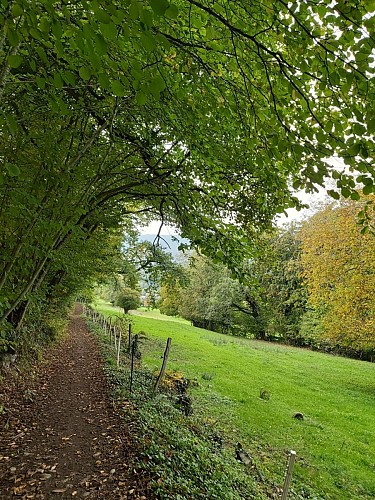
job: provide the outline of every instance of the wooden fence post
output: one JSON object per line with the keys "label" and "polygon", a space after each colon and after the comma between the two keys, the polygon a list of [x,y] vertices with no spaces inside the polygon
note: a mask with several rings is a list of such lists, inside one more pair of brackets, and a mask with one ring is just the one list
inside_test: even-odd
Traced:
{"label": "wooden fence post", "polygon": [[158,387],[164,376],[168,360],[169,353],[172,339],[168,337],[166,347],[164,353],[163,361],[162,366],[154,387],[154,392],[155,394],[158,388]]}
{"label": "wooden fence post", "polygon": [[128,330],[128,348],[130,354],[131,346],[131,323],[129,323]]}
{"label": "wooden fence post", "polygon": [[122,334],[121,333],[121,328],[119,331],[119,334],[117,346],[117,367],[119,367],[120,361],[120,354],[121,342],[121,338]]}
{"label": "wooden fence post", "polygon": [[131,364],[130,379],[129,388],[130,394],[132,391],[133,380],[134,364],[135,353],[138,343],[138,335],[135,335],[133,341],[131,351]]}
{"label": "wooden fence post", "polygon": [[296,453],[293,449],[292,451],[291,449],[289,457],[287,470],[284,482],[283,491],[281,500],[287,500],[289,489],[292,474],[295,461],[296,457]]}

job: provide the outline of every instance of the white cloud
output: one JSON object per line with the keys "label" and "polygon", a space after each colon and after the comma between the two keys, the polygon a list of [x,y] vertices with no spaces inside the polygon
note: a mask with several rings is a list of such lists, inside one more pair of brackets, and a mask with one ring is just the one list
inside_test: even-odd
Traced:
{"label": "white cloud", "polygon": [[161,235],[174,235],[178,234],[178,231],[176,227],[164,224],[161,229],[161,231],[160,228],[161,224],[161,221],[159,221],[153,220],[155,221],[151,221],[148,225],[143,227],[139,227],[140,234],[158,234],[159,230],[160,230],[160,234]]}

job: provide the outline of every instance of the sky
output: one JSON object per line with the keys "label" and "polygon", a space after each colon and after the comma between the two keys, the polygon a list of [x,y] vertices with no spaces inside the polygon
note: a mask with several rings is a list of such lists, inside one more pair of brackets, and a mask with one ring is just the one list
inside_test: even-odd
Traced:
{"label": "sky", "polygon": [[[159,230],[161,221],[152,221],[149,225],[144,227],[140,228],[140,234],[157,234]],[[164,225],[162,229],[160,234],[163,235],[173,235],[177,234],[177,230],[175,227],[171,226]]]}
{"label": "sky", "polygon": [[[308,195],[304,192],[298,193],[299,199],[310,206],[312,208],[299,211],[295,209],[287,209],[288,216],[282,215],[279,216],[277,222],[276,222],[278,226],[295,221],[299,221],[306,217],[314,211],[314,206],[323,201],[326,197],[325,190],[321,190],[320,192],[312,195]],[[147,226],[140,228],[140,234],[157,234],[160,227],[160,221],[153,221]],[[165,225],[161,230],[161,235],[174,235],[178,234],[177,228],[173,226],[169,226]]]}
{"label": "sky", "polygon": [[[295,221],[299,221],[306,218],[317,210],[318,205],[327,199],[326,189],[334,188],[334,185],[330,186],[328,185],[333,182],[328,180],[326,188],[320,188],[317,193],[309,194],[302,191],[295,193],[298,198],[304,203],[308,204],[311,208],[298,211],[295,209],[287,209],[288,216],[280,215],[277,219],[276,223],[278,226]],[[152,221],[149,225],[139,229],[141,234],[157,234],[160,227],[160,221]],[[333,157],[326,160],[329,165],[339,170],[344,170],[347,168],[344,163],[340,158],[333,158]],[[165,225],[161,230],[161,235],[176,235],[178,232],[176,227]]]}
{"label": "sky", "polygon": [[[312,209],[301,210],[299,211],[293,208],[287,210],[288,216],[287,218],[285,215],[280,215],[276,223],[278,227],[293,221],[297,221],[301,220],[306,217],[310,214]],[[154,220],[147,226],[140,228],[140,234],[157,234],[159,230],[160,226],[160,221]],[[173,226],[166,226],[166,225],[162,227],[160,234],[162,236],[168,235],[171,236],[179,233],[177,228]],[[324,196],[317,196],[309,197],[305,196],[302,200],[312,206],[322,200],[323,202]]]}

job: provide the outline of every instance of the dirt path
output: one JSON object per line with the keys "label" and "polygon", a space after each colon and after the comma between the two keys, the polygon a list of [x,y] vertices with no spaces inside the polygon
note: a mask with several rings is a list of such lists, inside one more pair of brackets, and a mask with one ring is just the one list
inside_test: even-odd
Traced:
{"label": "dirt path", "polygon": [[133,475],[131,464],[134,459],[133,447],[130,437],[122,427],[121,421],[109,399],[108,390],[96,343],[88,332],[82,319],[76,314],[80,312],[78,308],[71,319],[67,338],[47,353],[46,362],[40,367],[32,385],[24,386],[18,381],[16,386],[0,393],[0,403],[5,409],[0,415],[0,498],[6,500],[12,498],[32,499],[68,498],[106,499],[151,498],[148,494],[142,491],[140,479]]}

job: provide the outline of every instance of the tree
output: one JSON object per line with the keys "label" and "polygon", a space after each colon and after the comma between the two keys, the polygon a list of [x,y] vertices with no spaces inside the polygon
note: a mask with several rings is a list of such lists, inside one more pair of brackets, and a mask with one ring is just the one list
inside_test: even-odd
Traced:
{"label": "tree", "polygon": [[234,333],[239,323],[238,312],[243,300],[243,287],[238,281],[231,278],[231,273],[223,264],[215,263],[206,257],[196,255],[191,258],[189,266],[186,271],[187,281],[184,285],[178,284],[163,287],[159,303],[160,311],[166,314],[179,315],[191,321],[195,326],[225,333]]}
{"label": "tree", "polygon": [[124,314],[128,314],[130,310],[138,308],[140,304],[139,293],[138,291],[130,288],[123,288],[118,295],[116,301],[116,305],[124,309]]}
{"label": "tree", "polygon": [[305,341],[300,334],[300,322],[306,308],[307,293],[301,275],[302,270],[301,259],[301,244],[299,240],[299,227],[292,224],[274,230],[273,233],[264,234],[260,244],[261,250],[248,265],[248,272],[254,277],[254,283],[249,284],[249,290],[248,294],[253,296],[257,312],[257,336],[266,339],[274,338],[299,345],[303,345]]}
{"label": "tree", "polygon": [[169,316],[178,316],[180,311],[180,298],[179,294],[180,290],[180,287],[176,285],[165,285],[160,288],[160,293],[157,305],[159,307],[160,313]]}
{"label": "tree", "polygon": [[[375,308],[373,299],[375,283],[375,237],[359,227],[357,215],[364,217],[366,209],[365,201],[360,203],[347,201],[334,205],[329,205],[306,222],[301,232],[303,273],[308,289],[310,306],[319,314],[322,327],[321,338],[334,346],[360,351],[375,350]],[[368,215],[373,217],[373,210]]]}
{"label": "tree", "polygon": [[[182,234],[211,258],[224,260],[235,271],[240,272],[242,259],[250,255],[254,234],[270,226],[275,214],[298,203],[290,186],[314,190],[328,176],[335,177],[337,188],[330,195],[359,198],[355,181],[369,194],[374,188],[370,159],[374,153],[373,68],[374,27],[372,2],[269,2],[186,0],[145,0],[74,2],[43,0],[37,3],[16,0],[0,4],[1,33],[0,62],[0,132],[1,158],[0,197],[2,273],[0,277],[0,319],[18,327],[24,303],[37,296],[64,248],[107,228],[115,228],[125,220],[128,226],[141,214],[157,215],[181,228]],[[336,155],[343,157],[354,173],[346,173],[327,165],[326,158]],[[72,252],[78,261],[85,253]]]}

